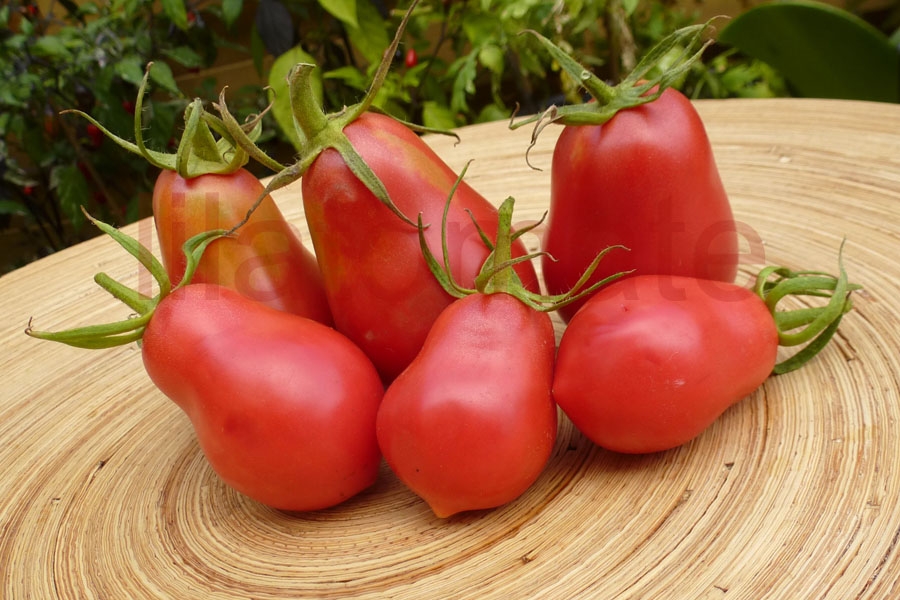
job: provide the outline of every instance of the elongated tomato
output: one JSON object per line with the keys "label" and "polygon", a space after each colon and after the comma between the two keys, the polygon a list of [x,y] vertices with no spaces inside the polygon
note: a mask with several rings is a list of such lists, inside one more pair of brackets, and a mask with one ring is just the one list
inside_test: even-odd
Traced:
{"label": "elongated tomato", "polygon": [[[340,153],[328,148],[316,159],[301,180],[305,212],[336,328],[358,344],[375,364],[386,381],[390,381],[406,367],[416,355],[436,317],[453,301],[432,275],[422,255],[417,229],[394,214],[350,171]],[[442,261],[440,222],[445,205],[458,175],[404,124],[381,114],[366,112],[342,130],[358,153],[384,184],[392,202],[404,214],[413,219],[421,214],[427,225],[426,238],[433,253]],[[489,252],[472,221],[473,217],[490,239],[497,234],[497,209],[463,181],[451,200],[447,222],[447,243],[454,277],[463,285],[471,287]],[[531,263],[522,263],[515,269],[524,284],[535,291],[539,285]],[[525,246],[518,240],[513,248],[513,256],[525,255]]]}

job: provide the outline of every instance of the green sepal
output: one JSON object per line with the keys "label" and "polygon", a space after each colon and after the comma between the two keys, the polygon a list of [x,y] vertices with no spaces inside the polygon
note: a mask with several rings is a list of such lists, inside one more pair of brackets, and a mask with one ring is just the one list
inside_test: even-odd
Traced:
{"label": "green sepal", "polygon": [[243,149],[252,159],[273,171],[278,172],[286,168],[254,144],[261,130],[262,118],[272,107],[271,103],[261,113],[252,117],[244,126],[240,125],[231,113],[227,111],[227,106],[225,100],[225,87],[220,92],[219,103],[213,105],[219,113],[221,118],[216,117],[207,112],[202,115],[211,123],[216,123],[234,140],[236,145]]}
{"label": "green sepal", "polygon": [[[97,127],[108,138],[125,150],[143,157],[150,164],[160,169],[174,171],[187,180],[205,174],[230,174],[242,168],[249,160],[248,152],[234,138],[230,129],[210,119],[199,98],[191,102],[185,109],[185,127],[175,153],[162,152],[148,148],[144,140],[143,106],[153,62],[147,65],[135,102],[133,142],[119,137],[90,115],[80,110],[63,110],[62,114],[72,113],[81,116]],[[247,139],[253,139],[249,129],[258,125],[254,123],[243,128],[237,127]],[[214,135],[211,125],[219,135],[219,139]]]}
{"label": "green sepal", "polygon": [[93,217],[83,209],[82,210],[86,217],[99,229],[114,239],[120,246],[137,259],[142,266],[151,274],[159,286],[161,296],[167,295],[171,289],[171,282],[162,263],[153,255],[151,251],[134,239],[112,226]]}
{"label": "green sepal", "polygon": [[121,301],[138,314],[143,314],[153,309],[155,299],[126,286],[120,282],[114,279],[107,274],[102,272],[95,274],[94,279],[95,283],[114,297]]}
{"label": "green sepal", "polygon": [[542,312],[551,312],[581,299],[602,287],[632,272],[628,271],[613,274],[586,288],[582,289],[605,256],[613,250],[628,250],[623,246],[609,246],[599,253],[585,272],[572,288],[566,292],[554,295],[544,295],[526,289],[513,268],[517,265],[548,254],[544,252],[532,253],[517,257],[512,257],[512,243],[524,233],[537,227],[539,223],[518,231],[512,230],[512,219],[514,208],[514,198],[508,197],[498,208],[498,226],[496,240],[492,245],[470,211],[469,215],[490,252],[475,280],[475,288],[465,288],[455,281],[452,274],[447,236],[447,221],[450,204],[457,188],[463,179],[471,161],[464,166],[452,188],[445,204],[441,224],[441,240],[443,263],[439,262],[428,246],[425,237],[421,213],[418,220],[420,247],[429,269],[447,293],[456,298],[478,293],[484,294],[507,293],[533,309]]}
{"label": "green sepal", "polygon": [[[712,20],[705,23],[685,27],[677,30],[663,39],[645,54],[631,73],[618,85],[610,86],[541,34],[532,30],[524,31],[536,38],[559,66],[585,89],[595,101],[585,103],[550,107],[543,112],[514,122],[517,115],[513,114],[508,127],[512,129],[535,123],[529,150],[533,147],[544,128],[553,123],[568,125],[599,125],[608,121],[620,111],[653,102],[668,88],[677,83],[699,58],[712,39],[702,43],[702,36],[711,25]],[[674,50],[680,48],[681,52],[671,65],[654,77],[647,79],[650,73]]]}
{"label": "green sepal", "polygon": [[[102,288],[134,310],[138,314],[123,320],[103,324],[86,326],[55,332],[33,330],[31,318],[24,332],[29,336],[87,349],[101,349],[139,342],[158,305],[173,289],[171,282],[163,266],[148,249],[134,239],[111,226],[86,214],[92,222],[138,260],[153,276],[159,288],[158,294],[152,298],[128,287],[104,273],[95,274],[94,280]],[[227,230],[219,229],[200,233],[187,240],[183,246],[187,263],[184,276],[174,289],[189,284],[207,244],[228,234]]]}
{"label": "green sepal", "polygon": [[[790,357],[776,364],[773,370],[773,374],[782,374],[798,369],[820,352],[833,337],[843,316],[852,309],[851,292],[861,289],[860,285],[849,282],[843,263],[843,252],[844,242],[842,242],[838,256],[838,276],[818,271],[794,271],[785,267],[768,266],[759,272],[753,290],[765,303],[773,317],[778,334],[779,345],[784,347],[805,346]],[[827,298],[825,305],[787,310],[778,310],[778,306],[784,298],[801,296]]]}

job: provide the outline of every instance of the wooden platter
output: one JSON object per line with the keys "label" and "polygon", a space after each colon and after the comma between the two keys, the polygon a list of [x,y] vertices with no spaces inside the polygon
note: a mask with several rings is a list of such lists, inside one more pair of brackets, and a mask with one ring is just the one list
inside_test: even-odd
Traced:
{"label": "wooden platter", "polygon": [[[439,520],[384,468],[376,486],[333,510],[297,515],[275,512],[227,489],[205,464],[186,417],[149,383],[136,346],[103,351],[79,350],[28,338],[21,332],[32,315],[41,329],[55,329],[119,318],[128,312],[91,283],[99,270],[147,291],[152,279],[109,239],[97,238],[0,277],[0,585],[0,597],[14,599],[99,599],[448,598],[747,599],[883,599],[900,597],[900,331],[900,106],[839,101],[787,100],[701,101],[697,103],[744,235],[744,281],[765,262],[833,271],[840,242],[846,237],[845,263],[852,279],[866,285],[832,345],[803,370],[775,378],[726,413],[699,438],[679,449],[649,456],[621,456],[595,448],[563,418],[557,447],[541,480],[519,500],[500,509]],[[460,129],[460,141],[432,136],[429,141],[456,170],[473,158],[467,180],[494,203],[514,195],[519,222],[540,218],[548,203],[550,153],[558,129],[548,128],[531,154],[534,171],[523,160],[530,133],[493,123]],[[307,240],[298,185],[279,191],[276,199]],[[151,222],[144,220],[125,229],[146,244],[156,244]]]}

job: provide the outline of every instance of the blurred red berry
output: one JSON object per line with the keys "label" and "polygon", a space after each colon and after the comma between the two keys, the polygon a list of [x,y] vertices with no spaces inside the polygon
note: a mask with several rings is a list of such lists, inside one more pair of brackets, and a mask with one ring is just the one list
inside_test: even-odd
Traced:
{"label": "blurred red berry", "polygon": [[407,68],[412,68],[418,64],[418,57],[415,49],[411,48],[407,50],[405,56],[404,63]]}
{"label": "blurred red berry", "polygon": [[92,147],[95,149],[99,148],[103,142],[105,136],[101,129],[96,125],[90,122],[86,127],[86,132],[89,139]]}

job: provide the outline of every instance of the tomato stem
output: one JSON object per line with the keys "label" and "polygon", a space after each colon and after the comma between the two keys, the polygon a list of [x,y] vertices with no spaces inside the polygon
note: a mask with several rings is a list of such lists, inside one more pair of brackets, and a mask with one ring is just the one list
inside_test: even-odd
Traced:
{"label": "tomato stem", "polygon": [[428,246],[425,237],[421,213],[418,218],[420,247],[427,265],[443,288],[452,296],[458,298],[477,293],[487,294],[500,293],[509,294],[533,309],[542,312],[550,312],[576,301],[630,272],[622,272],[611,275],[585,289],[582,289],[606,254],[617,249],[627,249],[622,246],[610,246],[598,254],[584,274],[568,292],[555,295],[545,295],[533,292],[524,287],[513,267],[547,253],[542,252],[532,253],[517,257],[512,257],[512,244],[524,233],[537,227],[543,219],[536,224],[515,232],[512,227],[514,206],[514,198],[508,197],[498,208],[498,227],[496,240],[492,243],[474,218],[472,220],[486,246],[491,250],[475,280],[475,289],[461,287],[453,278],[449,258],[447,235],[447,221],[450,204],[457,188],[466,174],[470,161],[462,169],[449,194],[444,209],[441,226],[441,241],[443,256],[443,264],[439,263]]}
{"label": "tomato stem", "polygon": [[[859,284],[850,283],[843,262],[843,241],[838,254],[838,276],[816,271],[794,271],[784,267],[770,266],[760,270],[753,290],[765,302],[773,317],[778,333],[779,345],[787,347],[807,345],[791,357],[775,365],[772,373],[781,374],[800,368],[826,346],[835,333],[843,316],[852,309],[851,292],[862,288]],[[778,311],[779,302],[790,296],[824,297],[828,299],[825,305]]]}
{"label": "tomato stem", "polygon": [[[336,150],[354,175],[362,182],[373,195],[402,220],[411,226],[416,227],[416,222],[403,213],[392,201],[384,184],[360,155],[343,132],[344,128],[370,109],[383,84],[406,27],[418,0],[413,0],[404,15],[390,44],[384,53],[366,93],[361,101],[334,114],[326,114],[312,89],[311,75],[315,65],[304,63],[296,64],[289,74],[288,84],[293,115],[301,139],[300,158],[296,163],[279,170],[249,212],[248,216],[270,192],[290,184],[302,177],[319,155],[329,148]],[[235,142],[256,158],[262,151],[244,136],[232,134]],[[223,122],[233,129],[235,120],[229,111],[222,95],[217,107]],[[235,227],[241,226],[246,219]],[[262,164],[272,164],[267,161]]]}
{"label": "tomato stem", "polygon": [[[599,125],[608,121],[620,111],[655,101],[668,88],[677,83],[700,57],[712,40],[700,43],[702,34],[711,26],[712,19],[703,24],[692,25],[677,30],[662,40],[648,51],[630,74],[617,85],[611,87],[547,38],[532,29],[522,32],[532,34],[567,74],[584,88],[593,98],[592,102],[560,106],[553,105],[543,112],[516,122],[514,113],[509,125],[512,130],[533,123],[534,127],[528,151],[534,147],[540,134],[546,126],[556,122],[565,125]],[[668,60],[674,53],[678,53],[670,65],[651,77],[653,71],[659,71],[664,59]]]}
{"label": "tomato stem", "polygon": [[[258,122],[248,126],[232,128],[226,127],[223,121],[211,121],[198,97],[185,108],[185,128],[180,138],[176,152],[172,154],[156,151],[147,147],[143,135],[144,127],[143,108],[153,62],[147,65],[135,102],[133,133],[135,142],[127,141],[113,133],[90,115],[78,110],[63,110],[62,114],[73,113],[85,118],[121,148],[142,157],[155,167],[176,172],[186,180],[205,174],[230,174],[243,167],[249,161],[249,154],[243,147],[247,140],[251,140],[259,134]],[[242,144],[238,144],[233,134],[239,130]],[[220,136],[217,140],[210,128],[211,123]]]}

